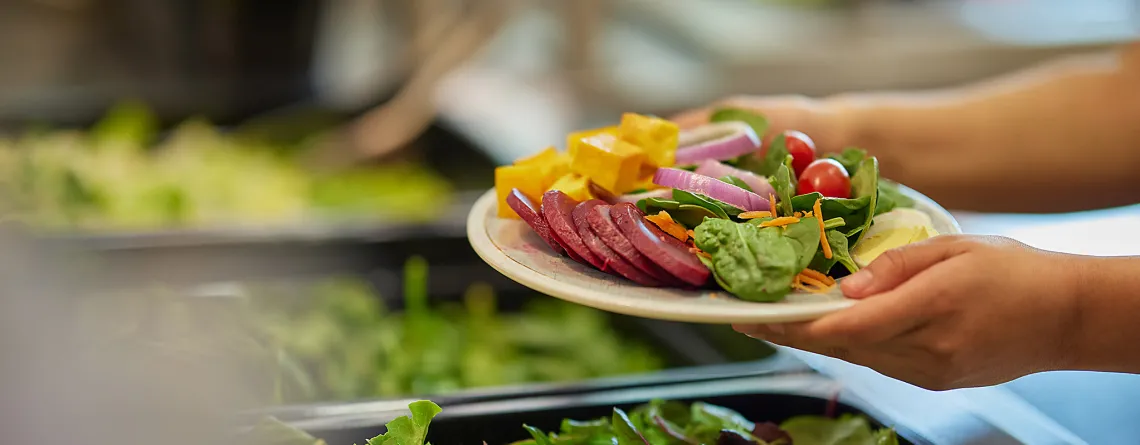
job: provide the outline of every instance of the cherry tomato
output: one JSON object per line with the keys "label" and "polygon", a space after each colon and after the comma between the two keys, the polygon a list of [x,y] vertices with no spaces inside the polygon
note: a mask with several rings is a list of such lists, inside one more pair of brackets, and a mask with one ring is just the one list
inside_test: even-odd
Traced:
{"label": "cherry tomato", "polygon": [[804,170],[816,159],[816,148],[813,140],[805,134],[801,132],[792,130],[788,130],[783,133],[785,137],[785,144],[788,151],[793,157],[792,166],[797,177],[803,174]]}
{"label": "cherry tomato", "polygon": [[832,159],[820,159],[813,162],[805,168],[803,174],[799,176],[797,194],[803,194],[818,192],[826,197],[837,198],[849,198],[851,190],[851,181],[846,169],[838,162]]}

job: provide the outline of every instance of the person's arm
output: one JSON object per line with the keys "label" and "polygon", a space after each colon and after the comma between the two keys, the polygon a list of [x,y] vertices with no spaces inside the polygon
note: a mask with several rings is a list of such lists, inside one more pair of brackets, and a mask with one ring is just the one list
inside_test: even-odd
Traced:
{"label": "person's arm", "polygon": [[1140,291],[1140,257],[1108,257],[1104,258],[1090,258],[1084,262],[1081,273],[1083,277],[1078,296],[1078,320],[1072,342],[1076,350],[1068,369],[1140,374]]}
{"label": "person's arm", "polygon": [[[725,103],[750,108],[773,115],[774,129],[799,128],[815,139],[821,151],[835,151],[854,144],[880,157],[883,175],[914,187],[951,208],[987,211],[1069,211],[1140,202],[1140,75],[1140,43],[1110,54],[1070,57],[987,82],[947,90],[898,93],[875,92],[838,95],[817,100],[780,98],[734,98]],[[708,116],[706,111],[700,110],[680,117],[684,126]]]}

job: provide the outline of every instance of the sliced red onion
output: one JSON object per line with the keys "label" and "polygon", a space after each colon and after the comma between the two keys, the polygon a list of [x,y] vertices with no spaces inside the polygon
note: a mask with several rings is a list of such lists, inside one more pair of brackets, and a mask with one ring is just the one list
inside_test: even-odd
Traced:
{"label": "sliced red onion", "polygon": [[751,188],[753,192],[762,197],[770,196],[769,194],[775,195],[775,191],[766,178],[746,170],[741,169],[710,159],[701,162],[695,172],[699,174],[715,178],[721,178],[725,176],[732,176],[741,180]]}
{"label": "sliced red onion", "polygon": [[706,159],[721,160],[727,160],[758,151],[761,144],[760,138],[750,126],[742,122],[734,121],[705,124],[690,130],[683,131],[679,136],[678,147],[675,157],[677,165],[692,165]]}
{"label": "sliced red onion", "polygon": [[675,168],[659,168],[654,176],[653,182],[659,186],[674,188],[693,193],[701,194],[738,207],[747,211],[760,211],[769,209],[769,201],[757,194],[731,184],[726,183],[715,178]]}
{"label": "sliced red onion", "polygon": [[640,200],[648,198],[654,198],[671,199],[673,190],[666,188],[639,193],[622,195],[615,198],[615,203],[623,202],[627,202],[636,204]]}

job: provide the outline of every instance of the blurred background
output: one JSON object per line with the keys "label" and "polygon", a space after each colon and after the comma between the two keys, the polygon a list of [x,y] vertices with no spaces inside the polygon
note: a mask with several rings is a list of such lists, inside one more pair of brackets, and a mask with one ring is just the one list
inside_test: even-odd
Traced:
{"label": "blurred background", "polygon": [[[1130,0],[203,0],[7,0],[0,2],[0,177],[4,222],[53,259],[15,279],[74,285],[62,293],[69,317],[60,322],[93,343],[74,346],[84,351],[125,350],[140,356],[174,356],[191,364],[234,362],[244,408],[279,407],[418,396],[467,398],[512,394],[510,385],[582,381],[621,376],[641,381],[666,368],[681,376],[807,370],[803,363],[721,326],[697,326],[620,317],[562,303],[524,289],[483,264],[466,243],[464,221],[471,202],[492,184],[492,168],[562,141],[569,131],[613,123],[624,110],[663,116],[734,94],[827,94],[856,90],[933,88],[982,79],[1062,55],[1093,51],[1136,38],[1140,9]],[[1119,243],[1048,245],[1050,224],[1124,225],[1138,222],[1135,208],[1076,216],[959,215],[967,231],[1011,235],[1046,248],[1094,253],[1139,251]],[[1090,443],[1127,443],[1105,438],[1140,438],[1136,425],[1098,423],[1136,414],[1100,400],[1101,411],[1074,408],[1051,381],[1008,388]],[[1137,382],[1099,376],[1059,384],[1120,393]],[[175,367],[167,386],[201,376],[190,368]],[[12,290],[11,307],[20,308],[27,290]]]}

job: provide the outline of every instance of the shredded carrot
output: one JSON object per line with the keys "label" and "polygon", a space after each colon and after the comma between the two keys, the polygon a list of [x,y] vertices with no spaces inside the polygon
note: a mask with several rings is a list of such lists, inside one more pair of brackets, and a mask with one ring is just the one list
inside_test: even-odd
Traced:
{"label": "shredded carrot", "polygon": [[658,214],[646,216],[646,219],[658,226],[663,231],[683,242],[688,240],[689,235],[687,229],[678,223],[676,223],[666,211],[660,211]]}
{"label": "shredded carrot", "polygon": [[769,200],[769,209],[771,216],[775,217],[778,216],[776,204],[775,195],[770,192],[768,196]]}
{"label": "shredded carrot", "polygon": [[831,285],[835,284],[835,280],[829,276],[820,272],[810,269],[805,269],[799,274],[801,275],[815,279],[822,282],[827,285]]}
{"label": "shredded carrot", "polygon": [[771,217],[773,213],[766,211],[750,211],[746,212],[743,212],[738,215],[738,218],[743,219],[754,219],[758,218]]}
{"label": "shredded carrot", "polygon": [[695,238],[695,232],[692,230],[687,230],[686,233],[690,238]]}
{"label": "shredded carrot", "polygon": [[786,217],[780,217],[767,221],[761,223],[759,227],[768,227],[783,226],[794,223],[799,222],[800,218],[790,216]]}
{"label": "shredded carrot", "polygon": [[689,250],[690,252],[703,257],[707,258],[711,258],[711,255],[706,252],[703,251],[696,247],[690,247]]}
{"label": "shredded carrot", "polygon": [[824,221],[822,217],[821,204],[821,199],[817,199],[813,206],[814,214],[819,216],[817,219],[820,232],[821,245],[825,259],[831,259],[833,256],[831,248],[827,240]]}
{"label": "shredded carrot", "polygon": [[801,218],[804,217],[804,213],[800,211],[797,211],[793,213],[793,216]]}
{"label": "shredded carrot", "polygon": [[804,275],[800,275],[800,279],[801,283],[820,288],[825,289],[829,288],[830,286],[821,281],[811,277]]}

